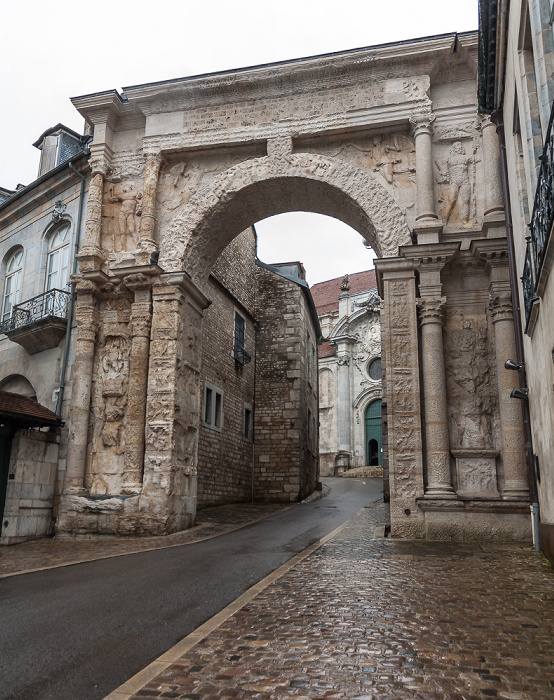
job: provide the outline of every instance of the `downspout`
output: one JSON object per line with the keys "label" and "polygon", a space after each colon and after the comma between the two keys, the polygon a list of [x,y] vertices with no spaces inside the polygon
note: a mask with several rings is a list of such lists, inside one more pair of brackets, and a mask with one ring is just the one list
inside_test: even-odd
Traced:
{"label": "downspout", "polygon": [[[74,283],[71,281],[71,287],[64,346],[60,376],[60,383],[56,407],[56,415],[61,418],[61,414],[65,387],[65,379],[69,354],[70,342],[75,296]],[[78,212],[76,232],[72,255],[73,265],[72,275],[77,273],[77,263],[76,254],[79,249],[84,196],[85,182],[86,178],[69,161],[68,166],[81,180]]]}
{"label": "downspout", "polygon": [[[501,161],[501,166],[507,237],[510,285],[512,300],[517,361],[519,365],[518,375],[520,387],[527,387],[519,291],[517,281],[517,269],[515,259],[511,205],[508,177],[505,134],[502,107],[490,115],[496,126],[499,142]],[[535,470],[528,400],[521,400],[527,460],[529,489],[530,493],[532,522],[533,541],[535,550],[540,552],[540,539],[539,530],[540,518],[536,475]]]}
{"label": "downspout", "polygon": [[257,339],[259,328],[259,322],[255,320],[254,325],[255,336],[254,334],[254,367],[253,390],[252,416],[251,419],[252,423],[251,427],[252,437],[251,462],[251,502],[254,503],[255,477],[255,426],[256,404],[256,389],[257,367]]}

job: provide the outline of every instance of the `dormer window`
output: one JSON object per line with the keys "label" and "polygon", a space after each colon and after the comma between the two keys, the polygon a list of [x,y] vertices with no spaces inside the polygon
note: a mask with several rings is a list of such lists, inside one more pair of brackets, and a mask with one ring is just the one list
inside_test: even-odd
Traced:
{"label": "dormer window", "polygon": [[63,289],[67,286],[69,279],[70,226],[65,226],[57,230],[50,240],[47,267],[46,292],[55,289]]}
{"label": "dormer window", "polygon": [[2,311],[2,321],[10,320],[13,308],[19,301],[21,285],[22,270],[23,250],[21,249],[12,254],[7,262]]}

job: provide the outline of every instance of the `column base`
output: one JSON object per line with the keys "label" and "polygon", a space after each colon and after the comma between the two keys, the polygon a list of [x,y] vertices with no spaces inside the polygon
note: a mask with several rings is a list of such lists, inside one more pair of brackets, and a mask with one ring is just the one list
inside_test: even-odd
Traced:
{"label": "column base", "polygon": [[457,495],[451,487],[445,486],[434,486],[426,488],[423,498],[436,499],[457,499]]}

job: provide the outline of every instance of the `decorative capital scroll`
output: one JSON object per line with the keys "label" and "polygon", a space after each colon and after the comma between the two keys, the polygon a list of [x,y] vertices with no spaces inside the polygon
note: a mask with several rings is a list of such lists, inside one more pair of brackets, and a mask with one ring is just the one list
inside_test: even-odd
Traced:
{"label": "decorative capital scroll", "polygon": [[413,130],[414,136],[416,137],[423,133],[431,134],[431,126],[436,118],[434,113],[428,111],[420,113],[416,112],[412,113],[409,120]]}
{"label": "decorative capital scroll", "polygon": [[108,171],[108,163],[105,157],[91,157],[89,161],[89,166],[91,170],[92,175],[101,174],[104,178]]}
{"label": "decorative capital scroll", "polygon": [[416,304],[419,310],[419,314],[420,324],[423,325],[431,323],[441,324],[442,326],[444,315],[444,309],[446,302],[446,297],[439,297],[437,298],[422,298],[416,299]]}
{"label": "decorative capital scroll", "polygon": [[490,295],[489,300],[489,311],[490,309],[493,324],[494,324],[500,321],[513,321],[513,307],[511,297],[511,295],[507,293]]}
{"label": "decorative capital scroll", "polygon": [[348,355],[341,355],[337,356],[337,364],[340,366],[348,366],[350,363],[350,356]]}
{"label": "decorative capital scroll", "polygon": [[151,166],[155,168],[160,168],[162,161],[162,155],[160,151],[153,151],[151,152],[145,152],[143,155],[145,162],[146,166]]}

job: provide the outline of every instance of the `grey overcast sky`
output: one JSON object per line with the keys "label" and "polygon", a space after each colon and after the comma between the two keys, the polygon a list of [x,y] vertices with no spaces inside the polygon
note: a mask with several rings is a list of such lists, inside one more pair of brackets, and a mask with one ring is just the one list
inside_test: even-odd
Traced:
{"label": "grey overcast sky", "polygon": [[[125,86],[338,51],[444,33],[475,30],[478,24],[477,0],[285,0],[96,0],[90,4],[75,0],[0,0],[0,61],[2,80],[0,119],[0,185],[12,189],[19,183],[27,184],[36,178],[40,152],[31,146],[43,131],[60,122],[82,133],[83,123],[68,98]],[[335,220],[312,214],[292,214],[271,218],[257,225],[260,259],[270,262],[301,259],[306,265],[310,284],[371,267],[372,254],[362,246],[360,235]]]}

